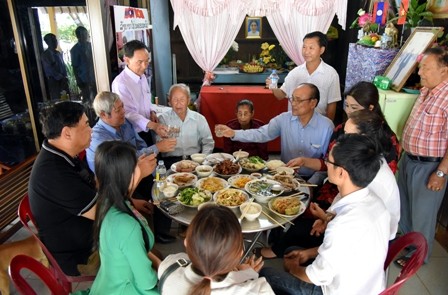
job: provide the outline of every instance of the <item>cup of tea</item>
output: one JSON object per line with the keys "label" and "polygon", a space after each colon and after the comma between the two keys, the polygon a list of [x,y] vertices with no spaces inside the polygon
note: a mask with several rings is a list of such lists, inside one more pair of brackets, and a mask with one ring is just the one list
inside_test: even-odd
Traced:
{"label": "cup of tea", "polygon": [[215,133],[217,137],[222,137],[223,135],[222,131],[219,125],[215,125]]}

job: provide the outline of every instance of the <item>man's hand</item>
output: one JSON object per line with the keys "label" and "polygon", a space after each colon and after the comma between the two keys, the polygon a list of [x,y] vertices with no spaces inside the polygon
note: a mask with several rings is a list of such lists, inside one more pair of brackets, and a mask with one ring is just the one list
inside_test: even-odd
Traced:
{"label": "man's hand", "polygon": [[132,203],[135,209],[144,214],[148,214],[148,215],[152,214],[154,209],[154,205],[151,203],[145,200],[138,199],[132,198]]}
{"label": "man's hand", "polygon": [[444,187],[445,186],[446,178],[444,177],[438,177],[436,174],[436,172],[433,172],[430,176],[428,180],[427,187],[430,190],[434,191],[438,191]]}
{"label": "man's hand", "polygon": [[314,223],[310,232],[310,235],[314,235],[317,237],[318,237],[325,232],[327,226],[327,222],[321,219],[316,219]]}
{"label": "man's hand", "polygon": [[157,115],[155,111],[151,111],[150,114],[150,118],[149,118],[151,121],[155,123],[159,123],[159,121]]}
{"label": "man's hand", "polygon": [[326,220],[326,216],[327,218],[325,211],[322,209],[320,207],[317,203],[313,202],[311,202],[309,207],[310,211],[313,215],[315,217],[319,219]]}
{"label": "man's hand", "polygon": [[229,138],[234,137],[235,135],[235,131],[229,127],[225,125],[219,124],[215,126],[215,133],[217,137],[221,137],[223,136]]}
{"label": "man's hand", "polygon": [[305,158],[301,157],[297,157],[297,158],[292,159],[285,165],[288,167],[298,167],[296,166],[300,167],[304,166],[305,162]]}
{"label": "man's hand", "polygon": [[158,147],[159,152],[167,152],[174,151],[176,146],[177,142],[176,138],[166,138],[156,143],[157,149]]}
{"label": "man's hand", "polygon": [[164,138],[168,136],[168,127],[165,125],[158,123],[156,123],[156,125],[154,129],[153,129],[160,137]]}
{"label": "man's hand", "polygon": [[238,270],[244,270],[250,268],[254,269],[257,272],[259,272],[263,266],[264,264],[264,263],[261,256],[257,260],[254,254],[250,257],[246,258],[247,259],[243,263],[238,266]]}
{"label": "man's hand", "polygon": [[316,257],[317,255],[317,247],[308,249],[300,250],[294,250],[284,255],[284,267],[286,271],[291,272],[292,270],[296,269],[301,265],[305,263],[309,260]]}
{"label": "man's hand", "polygon": [[146,155],[144,154],[139,157],[138,161],[138,165],[141,171],[141,179],[148,176],[149,175],[155,170],[157,164],[156,160],[156,155],[154,154]]}

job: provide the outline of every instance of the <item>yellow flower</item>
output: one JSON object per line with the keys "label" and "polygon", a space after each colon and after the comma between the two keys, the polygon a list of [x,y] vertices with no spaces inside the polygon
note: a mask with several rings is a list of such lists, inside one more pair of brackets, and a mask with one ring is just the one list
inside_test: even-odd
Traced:
{"label": "yellow flower", "polygon": [[269,48],[269,44],[266,42],[261,44],[261,49],[265,50]]}
{"label": "yellow flower", "polygon": [[273,43],[272,45],[270,45],[268,49],[269,51],[273,49],[275,46]]}

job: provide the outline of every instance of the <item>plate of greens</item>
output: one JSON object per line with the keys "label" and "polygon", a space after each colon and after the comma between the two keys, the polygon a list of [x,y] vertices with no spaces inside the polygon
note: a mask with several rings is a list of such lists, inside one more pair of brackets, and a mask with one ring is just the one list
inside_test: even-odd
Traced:
{"label": "plate of greens", "polygon": [[212,194],[208,191],[206,191],[196,187],[192,188],[186,188],[181,191],[177,197],[177,200],[183,205],[187,207],[196,208],[201,204],[202,204],[211,200],[212,196]]}

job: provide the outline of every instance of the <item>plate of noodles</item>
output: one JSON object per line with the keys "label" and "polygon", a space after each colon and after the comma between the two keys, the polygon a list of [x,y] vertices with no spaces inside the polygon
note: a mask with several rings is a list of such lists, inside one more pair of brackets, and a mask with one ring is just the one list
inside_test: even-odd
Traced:
{"label": "plate of noodles", "polygon": [[240,189],[244,189],[246,184],[247,183],[252,180],[257,179],[253,176],[249,175],[245,175],[239,174],[241,175],[236,175],[229,178],[228,181],[229,185],[235,188]]}
{"label": "plate of noodles", "polygon": [[234,208],[238,208],[241,204],[245,202],[249,199],[249,195],[245,192],[238,189],[228,188],[215,192],[213,198],[217,205],[225,206],[232,209]]}
{"label": "plate of noodles", "polygon": [[196,183],[196,187],[200,188],[201,189],[206,190],[212,193],[214,193],[218,191],[228,187],[228,185],[227,181],[221,178],[215,177],[207,177],[205,178],[199,179]]}

